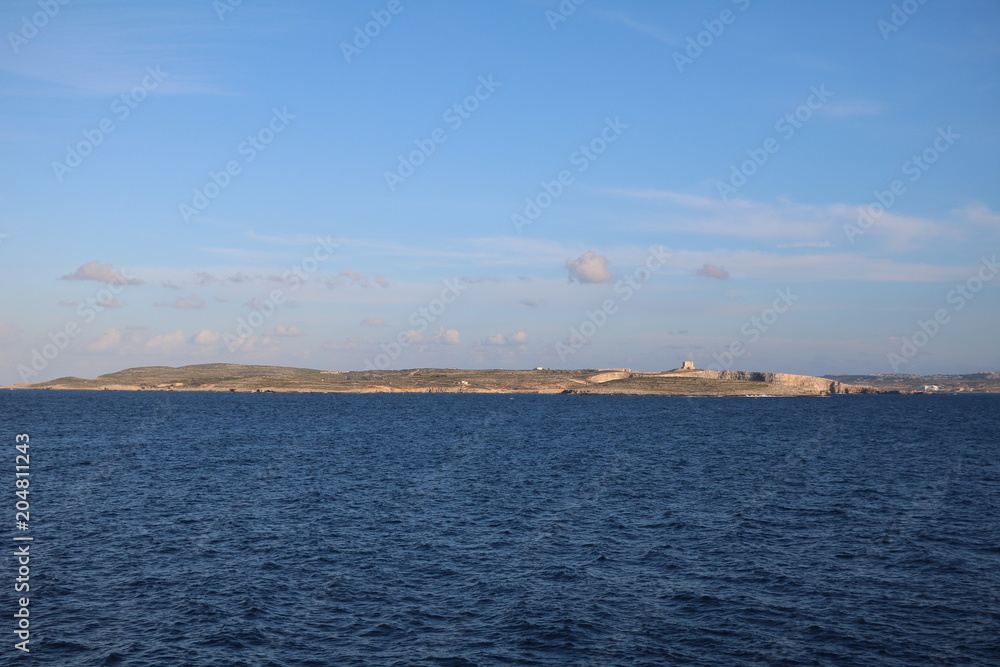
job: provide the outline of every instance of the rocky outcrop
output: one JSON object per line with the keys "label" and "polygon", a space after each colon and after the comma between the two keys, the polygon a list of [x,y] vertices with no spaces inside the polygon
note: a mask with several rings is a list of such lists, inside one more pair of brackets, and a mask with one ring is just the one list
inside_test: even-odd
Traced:
{"label": "rocky outcrop", "polygon": [[791,374],[748,371],[726,371],[696,370],[694,371],[675,371],[669,374],[673,377],[697,377],[709,379],[729,380],[757,382],[793,387],[799,390],[809,392],[836,394],[865,393],[874,393],[871,388],[858,385],[851,385],[824,378]]}
{"label": "rocky outcrop", "polygon": [[587,381],[593,383],[603,383],[612,381],[628,379],[632,373],[625,371],[610,371],[608,372],[602,372],[586,378]]}

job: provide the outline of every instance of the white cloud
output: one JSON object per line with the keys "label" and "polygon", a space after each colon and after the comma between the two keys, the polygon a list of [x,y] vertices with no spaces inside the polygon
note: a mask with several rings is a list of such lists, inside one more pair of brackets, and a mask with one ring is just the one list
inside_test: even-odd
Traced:
{"label": "white cloud", "polygon": [[566,260],[565,265],[569,273],[570,279],[583,283],[600,283],[612,281],[614,276],[607,270],[610,263],[606,257],[597,254],[592,250],[586,252],[576,260]]}
{"label": "white cloud", "polygon": [[387,324],[381,317],[366,317],[361,321],[361,325],[368,326],[376,327],[387,326]]}
{"label": "white cloud", "polygon": [[1000,229],[1000,215],[983,205],[971,205],[961,209],[953,210],[952,214],[956,216],[962,217],[978,225]]}
{"label": "white cloud", "polygon": [[276,347],[279,343],[276,339],[268,335],[263,336],[250,336],[242,340],[237,349],[242,352],[255,352],[263,350],[267,350]]}
{"label": "white cloud", "polygon": [[219,278],[208,272],[204,271],[198,271],[195,275],[194,284],[202,287],[223,286],[228,283],[237,284],[249,283],[255,280],[264,280],[262,275],[252,276],[243,271],[238,271],[233,275],[223,278]]}
{"label": "white cloud", "polygon": [[462,343],[459,331],[455,329],[446,329],[441,327],[433,333],[431,340],[436,343],[446,345],[458,345]]}
{"label": "white cloud", "polygon": [[207,272],[200,271],[195,273],[195,278],[194,282],[196,285],[204,287],[218,285],[225,285],[224,281]]}
{"label": "white cloud", "polygon": [[517,346],[527,344],[529,337],[528,332],[524,328],[509,335],[501,334],[497,334],[489,336],[484,340],[482,344],[488,346]]}
{"label": "white cloud", "polygon": [[122,334],[120,330],[115,328],[109,328],[99,335],[97,339],[87,346],[89,352],[103,352],[116,348],[121,344],[122,338]]}
{"label": "white cloud", "polygon": [[75,280],[94,281],[106,283],[117,283],[129,285],[137,285],[143,282],[133,277],[126,276],[120,272],[114,269],[113,264],[102,264],[97,260],[86,263],[78,268],[72,273],[61,276],[60,280]]}
{"label": "white cloud", "polygon": [[695,271],[695,274],[701,277],[713,278],[714,279],[727,279],[731,277],[728,271],[721,267],[706,263],[700,268]]}
{"label": "white cloud", "polygon": [[192,341],[195,345],[204,346],[210,346],[217,345],[222,339],[222,334],[210,330],[204,329],[195,334]]}
{"label": "white cloud", "polygon": [[172,333],[154,336],[145,343],[145,349],[149,351],[161,352],[172,351],[184,343],[185,339],[183,332],[179,330]]}

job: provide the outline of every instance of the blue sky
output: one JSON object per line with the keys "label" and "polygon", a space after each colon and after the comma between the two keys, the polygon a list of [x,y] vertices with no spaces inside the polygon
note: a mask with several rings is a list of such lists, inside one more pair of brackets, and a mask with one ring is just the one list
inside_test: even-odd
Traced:
{"label": "blue sky", "polygon": [[693,3],[521,0],[500,3],[199,1],[5,2],[0,9],[0,261],[6,307],[0,311],[0,383],[95,375],[128,367],[226,361],[346,370],[441,366],[669,369],[691,358],[701,367],[809,373],[923,373],[998,370],[1000,204],[998,197],[1000,6],[986,0],[810,3],[745,0]]}

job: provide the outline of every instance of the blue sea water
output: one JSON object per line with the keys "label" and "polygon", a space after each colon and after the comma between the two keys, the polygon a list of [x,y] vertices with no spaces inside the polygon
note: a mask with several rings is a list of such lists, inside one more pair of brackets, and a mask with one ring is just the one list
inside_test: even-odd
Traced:
{"label": "blue sea water", "polygon": [[2,558],[1,664],[77,665],[597,665],[1000,665],[1000,396],[839,396],[827,398],[713,398],[503,395],[333,395],[0,391],[0,441],[6,444],[10,552],[14,544],[14,436],[25,431],[31,435],[31,654],[14,650],[15,558]]}

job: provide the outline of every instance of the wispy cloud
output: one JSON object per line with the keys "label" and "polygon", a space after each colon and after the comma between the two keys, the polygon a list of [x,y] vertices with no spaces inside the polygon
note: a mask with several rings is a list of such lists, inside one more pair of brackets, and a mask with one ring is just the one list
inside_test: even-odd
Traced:
{"label": "wispy cloud", "polygon": [[389,286],[390,282],[378,273],[373,276],[369,276],[361,272],[351,269],[347,269],[339,272],[336,276],[329,276],[326,280],[326,285],[331,289],[346,285],[368,288],[374,286],[385,288]]}
{"label": "wispy cloud", "polygon": [[[790,254],[745,250],[730,251],[724,250],[701,251],[687,250],[675,250],[672,263],[679,267],[688,267],[687,271],[694,271],[714,262],[724,262],[727,269],[745,279],[767,280],[779,282],[834,281],[906,282],[943,282],[967,278],[975,270],[975,265],[954,265],[899,261],[888,258],[872,258],[859,253],[838,252]],[[666,274],[671,269],[662,269]]]}
{"label": "wispy cloud", "polygon": [[[207,64],[215,58],[207,44],[212,44],[211,24],[205,11],[193,6],[116,2],[75,4],[65,7],[43,28],[49,36],[43,49],[31,43],[21,47],[25,52],[30,49],[31,57],[19,57],[6,48],[0,57],[0,70],[16,76],[17,86],[6,89],[3,94],[25,97],[82,96],[113,97],[132,90],[142,80],[146,67],[160,67],[168,75],[155,91],[157,95],[218,95],[231,93],[205,73]],[[211,3],[203,7],[211,11]]]}
{"label": "wispy cloud", "polygon": [[809,242],[793,243],[777,244],[776,248],[821,248],[832,247],[832,243],[829,241],[822,241],[820,242]]}
{"label": "wispy cloud", "polygon": [[[253,240],[263,242],[272,245],[305,246],[311,246],[316,244],[316,239],[320,234],[313,235],[305,234],[279,235],[271,235],[261,234],[251,230],[246,233],[247,237]],[[331,242],[343,244],[347,240],[336,238],[329,238]]]}
{"label": "wispy cloud", "polygon": [[179,309],[204,309],[206,306],[205,301],[193,293],[185,297],[177,297],[173,302],[159,303],[154,303],[154,307],[167,307]]}
{"label": "wispy cloud", "polygon": [[[830,238],[847,241],[843,229],[845,224],[857,224],[861,212],[867,205],[832,204],[822,205],[802,204],[786,199],[769,202],[760,202],[744,199],[732,199],[726,202],[705,196],[662,190],[639,190],[615,189],[604,191],[611,196],[642,200],[660,204],[659,219],[644,226],[663,232],[678,232],[734,238],[783,240],[783,247],[826,247],[811,245],[829,243]],[[955,225],[920,217],[898,214],[890,211],[882,214],[868,232],[869,236],[879,238],[884,245],[894,250],[908,249],[919,243],[948,237],[956,238],[961,235]]]}
{"label": "wispy cloud", "polygon": [[249,258],[286,258],[292,256],[286,253],[281,253],[240,248],[206,247],[198,248],[199,251],[210,253],[236,257]]}
{"label": "wispy cloud", "polygon": [[683,39],[669,33],[659,27],[646,22],[639,21],[621,12],[607,11],[603,12],[595,12],[595,14],[602,17],[606,20],[617,24],[675,48],[684,45]]}

